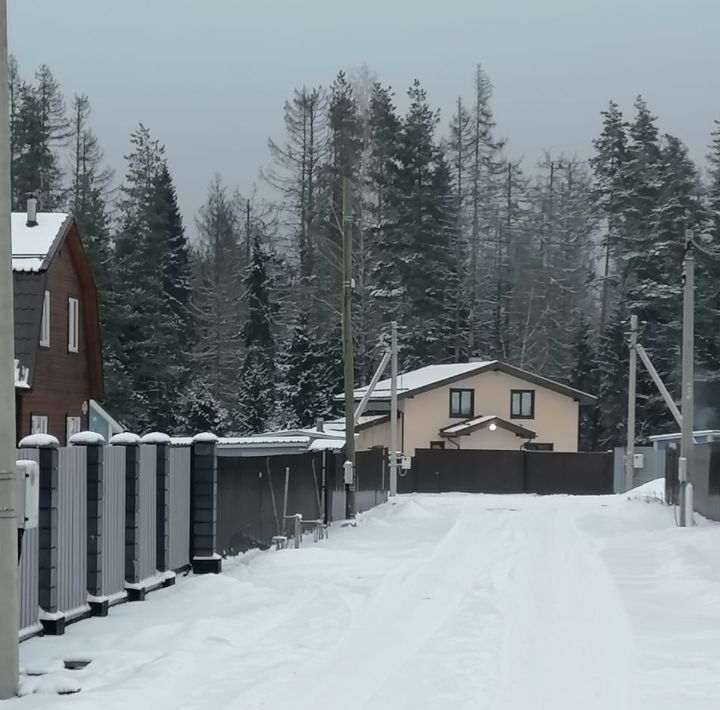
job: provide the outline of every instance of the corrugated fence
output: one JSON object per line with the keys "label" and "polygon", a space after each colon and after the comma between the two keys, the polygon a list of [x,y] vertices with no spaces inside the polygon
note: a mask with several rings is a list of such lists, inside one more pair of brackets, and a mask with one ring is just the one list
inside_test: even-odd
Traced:
{"label": "corrugated fence", "polygon": [[[63,633],[66,623],[91,614],[104,616],[112,605],[127,598],[143,599],[146,591],[173,583],[174,572],[190,566],[192,541],[190,535],[192,445],[146,444],[124,440],[120,445],[100,445],[90,439],[85,443],[67,447],[32,445],[43,441],[28,437],[17,451],[17,459],[37,461],[40,471],[39,528],[26,531],[23,537],[20,564],[20,599],[19,632],[22,639],[43,630],[51,634]],[[167,483],[165,508],[157,508],[159,478],[157,465],[161,448],[168,463],[163,478]],[[163,523],[169,532],[158,549],[157,530]],[[128,540],[134,540],[138,544],[128,545]],[[204,466],[207,458],[205,443]]]}

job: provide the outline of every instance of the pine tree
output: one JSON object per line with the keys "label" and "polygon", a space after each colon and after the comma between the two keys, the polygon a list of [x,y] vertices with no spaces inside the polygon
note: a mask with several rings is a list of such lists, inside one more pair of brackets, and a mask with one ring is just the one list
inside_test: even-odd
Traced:
{"label": "pine tree", "polygon": [[[573,363],[571,375],[568,381],[572,386],[581,391],[597,395],[600,389],[601,376],[598,370],[597,355],[591,326],[587,318],[581,315],[577,326],[573,351]],[[598,450],[600,434],[600,407],[596,404],[580,408],[580,430],[581,434],[580,445],[581,450],[588,451]]]}
{"label": "pine tree", "polygon": [[272,327],[273,310],[270,299],[271,286],[268,270],[269,257],[262,248],[258,232],[253,235],[251,261],[246,279],[248,306],[248,317],[243,330],[245,354],[240,373],[240,388],[237,418],[241,428],[246,433],[261,433],[274,418],[276,407],[276,385],[275,348]]}

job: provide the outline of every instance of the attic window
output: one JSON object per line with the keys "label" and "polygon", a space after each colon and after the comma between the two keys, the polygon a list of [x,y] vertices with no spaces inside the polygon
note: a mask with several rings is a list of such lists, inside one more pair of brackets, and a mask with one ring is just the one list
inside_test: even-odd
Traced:
{"label": "attic window", "polygon": [[50,292],[46,290],[44,293],[44,297],[41,322],[40,345],[44,347],[50,347],[50,309],[51,303],[50,296]]}

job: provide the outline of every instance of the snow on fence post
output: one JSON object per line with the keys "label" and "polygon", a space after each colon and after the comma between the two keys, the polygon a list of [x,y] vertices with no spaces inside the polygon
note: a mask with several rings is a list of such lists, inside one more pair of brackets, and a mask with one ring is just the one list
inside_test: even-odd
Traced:
{"label": "snow on fence post", "polygon": [[193,439],[191,465],[191,512],[190,546],[192,570],[196,574],[217,573],[221,572],[221,558],[216,551],[217,493],[217,464],[216,451],[217,437],[209,433],[197,434]]}
{"label": "snow on fence post", "polygon": [[65,616],[58,613],[58,601],[57,574],[58,552],[57,546],[59,503],[58,478],[58,453],[59,443],[56,438],[48,435],[37,434],[26,437],[19,442],[19,449],[36,449],[38,453],[39,479],[40,484],[39,497],[39,559],[38,582],[38,602],[42,610],[41,623],[46,634],[53,635],[64,634]]}
{"label": "snow on fence post", "polygon": [[93,616],[107,616],[110,602],[103,598],[103,573],[104,569],[103,550],[104,525],[103,516],[103,499],[106,492],[104,484],[104,448],[105,440],[103,436],[94,432],[87,431],[77,433],[70,438],[69,444],[76,447],[80,446],[85,447],[87,467],[87,587],[90,609]]}
{"label": "snow on fence post", "polygon": [[170,502],[169,497],[170,473],[169,462],[170,464],[169,448],[171,439],[166,433],[152,432],[141,437],[142,444],[154,445],[156,449],[156,570],[164,577],[163,586],[166,587],[175,584],[175,574],[170,565]]}

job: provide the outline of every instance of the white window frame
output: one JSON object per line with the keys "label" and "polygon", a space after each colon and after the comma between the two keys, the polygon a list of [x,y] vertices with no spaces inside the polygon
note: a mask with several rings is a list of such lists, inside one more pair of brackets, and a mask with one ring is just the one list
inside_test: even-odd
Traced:
{"label": "white window frame", "polygon": [[68,352],[77,353],[79,349],[79,299],[72,297],[68,297]]}
{"label": "white window frame", "polygon": [[45,290],[44,295],[41,323],[40,344],[43,347],[50,347],[50,338],[51,298],[50,291]]}
{"label": "white window frame", "polygon": [[48,434],[48,415],[31,415],[31,434]]}
{"label": "white window frame", "polygon": [[82,418],[79,416],[75,416],[68,415],[66,418],[66,442],[69,443],[70,439],[74,434],[79,433],[82,429]]}

